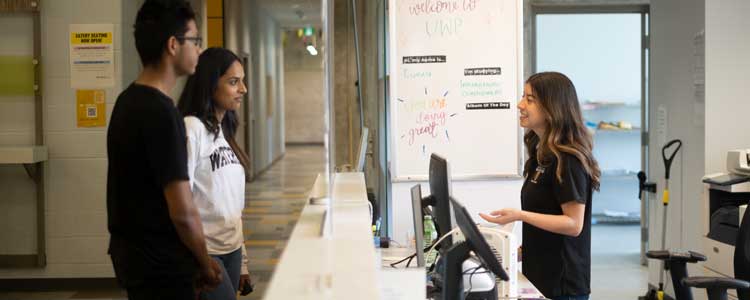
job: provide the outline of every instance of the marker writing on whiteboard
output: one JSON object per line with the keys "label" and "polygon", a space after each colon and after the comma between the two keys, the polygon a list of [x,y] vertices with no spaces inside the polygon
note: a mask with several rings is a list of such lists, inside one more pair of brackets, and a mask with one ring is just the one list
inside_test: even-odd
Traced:
{"label": "marker writing on whiteboard", "polygon": [[450,140],[447,129],[445,131],[446,137],[448,140],[449,142]]}

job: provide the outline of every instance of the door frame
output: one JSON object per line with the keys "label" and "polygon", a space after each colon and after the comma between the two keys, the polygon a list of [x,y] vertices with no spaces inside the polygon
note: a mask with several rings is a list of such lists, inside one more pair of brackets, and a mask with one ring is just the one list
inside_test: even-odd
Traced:
{"label": "door frame", "polygon": [[[537,36],[536,32],[537,26],[536,21],[539,14],[622,14],[637,13],[641,15],[641,168],[646,174],[648,179],[649,129],[649,103],[648,94],[649,85],[648,74],[650,67],[650,6],[648,2],[609,4],[605,2],[597,3],[577,3],[563,2],[559,3],[547,1],[543,3],[526,3],[524,18],[529,21],[524,24],[524,46],[528,51],[524,66],[526,78],[537,71],[536,61],[537,57],[536,44]],[[648,197],[641,200],[641,247],[640,262],[644,267],[648,264],[644,253],[649,249],[648,234],[649,230]]]}

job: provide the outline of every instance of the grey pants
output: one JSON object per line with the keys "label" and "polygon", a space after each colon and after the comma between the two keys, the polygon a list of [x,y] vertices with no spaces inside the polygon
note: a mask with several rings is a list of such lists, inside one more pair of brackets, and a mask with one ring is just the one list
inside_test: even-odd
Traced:
{"label": "grey pants", "polygon": [[205,300],[233,300],[237,299],[237,294],[239,287],[239,279],[241,270],[242,258],[242,253],[241,248],[230,253],[222,255],[211,255],[211,258],[217,262],[222,269],[222,282],[213,290],[201,293],[200,299]]}

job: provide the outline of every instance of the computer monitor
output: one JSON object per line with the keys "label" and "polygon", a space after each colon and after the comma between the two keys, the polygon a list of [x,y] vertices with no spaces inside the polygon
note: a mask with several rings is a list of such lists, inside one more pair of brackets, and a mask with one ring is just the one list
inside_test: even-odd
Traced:
{"label": "computer monitor", "polygon": [[465,238],[465,240],[469,245],[470,249],[474,252],[489,270],[501,279],[505,281],[509,280],[509,277],[500,264],[492,249],[483,236],[474,222],[466,208],[456,200],[451,198],[452,203],[457,225],[460,229]]}
{"label": "computer monitor", "polygon": [[[464,206],[451,197],[451,201],[456,219],[456,223],[465,237],[465,241],[454,244],[441,255],[441,261],[438,267],[442,281],[440,282],[441,288],[441,300],[459,299],[463,299],[466,294],[465,284],[471,284],[473,274],[486,278],[482,281],[489,284],[492,289],[483,291],[497,300],[497,288],[495,284],[495,275],[505,281],[509,280],[509,276],[502,268],[499,262],[493,253],[489,245],[473,221],[470,215]],[[468,269],[464,269],[464,262],[471,257],[472,252],[475,254],[484,270],[476,268]],[[467,272],[470,274],[467,283],[464,276]],[[488,274],[485,270],[489,270],[492,274]],[[468,289],[470,293],[472,289],[471,285]]]}
{"label": "computer monitor", "polygon": [[424,250],[424,231],[423,222],[422,203],[421,186],[418,184],[411,188],[411,198],[412,202],[415,244],[417,263],[418,267],[425,267],[425,258],[423,248]]}
{"label": "computer monitor", "polygon": [[[432,207],[432,214],[436,227],[439,238],[452,230],[453,226],[453,218],[450,206],[450,190],[449,167],[447,160],[437,154],[433,153],[430,160],[429,167],[429,183],[431,195],[426,202]],[[447,237],[440,246],[445,246],[446,248],[452,244],[452,237]]]}

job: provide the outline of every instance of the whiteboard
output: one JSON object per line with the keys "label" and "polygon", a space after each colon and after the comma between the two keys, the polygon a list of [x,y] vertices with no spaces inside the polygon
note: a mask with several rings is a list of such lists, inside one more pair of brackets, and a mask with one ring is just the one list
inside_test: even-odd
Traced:
{"label": "whiteboard", "polygon": [[521,168],[522,146],[516,106],[522,89],[522,0],[389,0],[390,83],[391,169],[393,181],[423,180],[427,178],[430,153],[438,153],[449,160],[452,179],[479,179],[485,177],[517,177]]}

